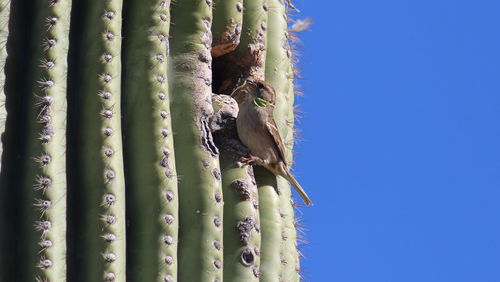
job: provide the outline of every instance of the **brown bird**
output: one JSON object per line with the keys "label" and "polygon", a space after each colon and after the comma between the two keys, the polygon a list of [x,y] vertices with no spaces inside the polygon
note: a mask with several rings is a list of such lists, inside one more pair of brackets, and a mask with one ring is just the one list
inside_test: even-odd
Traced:
{"label": "brown bird", "polygon": [[296,190],[303,200],[308,205],[312,205],[312,202],[298,182],[290,172],[289,167],[285,159],[285,148],[276,125],[273,115],[273,111],[276,98],[276,93],[273,87],[265,81],[257,80],[259,81],[247,80],[244,84],[235,89],[231,95],[238,103],[239,107],[236,123],[238,135],[243,144],[249,148],[250,152],[250,156],[241,158],[242,161],[248,164],[257,164],[263,166],[274,174],[281,176],[287,180]]}

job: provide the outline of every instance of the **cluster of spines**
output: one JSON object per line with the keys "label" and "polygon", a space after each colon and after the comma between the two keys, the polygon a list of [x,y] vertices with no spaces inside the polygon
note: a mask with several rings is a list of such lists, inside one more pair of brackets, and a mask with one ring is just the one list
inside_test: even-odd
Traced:
{"label": "cluster of spines", "polygon": [[45,281],[55,281],[66,276],[66,265],[66,189],[65,166],[65,154],[58,149],[65,146],[66,124],[66,89],[67,55],[69,40],[69,22],[71,4],[67,1],[48,1],[41,4],[38,19],[45,21],[37,25],[34,31],[42,33],[42,41],[39,48],[39,68],[35,72],[39,75],[34,92],[34,103],[36,114],[36,123],[33,127],[38,129],[39,144],[32,147],[35,174],[33,188],[36,192],[34,204],[39,213],[39,219],[35,223],[34,229],[40,234],[38,262],[39,275],[38,279]]}

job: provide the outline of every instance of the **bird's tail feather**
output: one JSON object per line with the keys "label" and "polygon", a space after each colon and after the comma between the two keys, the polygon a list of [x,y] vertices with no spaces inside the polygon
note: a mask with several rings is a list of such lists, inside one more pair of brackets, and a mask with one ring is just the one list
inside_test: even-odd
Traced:
{"label": "bird's tail feather", "polygon": [[309,206],[313,204],[311,200],[304,190],[295,178],[289,171],[285,170],[286,177],[285,175],[285,177],[288,181],[295,189],[305,203],[305,204]]}

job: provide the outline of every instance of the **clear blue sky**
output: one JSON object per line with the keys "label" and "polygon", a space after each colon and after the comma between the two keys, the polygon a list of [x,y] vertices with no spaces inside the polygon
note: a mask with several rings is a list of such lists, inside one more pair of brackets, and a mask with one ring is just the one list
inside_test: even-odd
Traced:
{"label": "clear blue sky", "polygon": [[308,244],[301,248],[306,257],[301,263],[306,281],[363,282],[500,282],[500,0],[448,0],[314,1],[296,0],[296,4],[302,11],[298,18],[312,17],[315,22],[311,29],[302,33],[301,63],[304,79],[300,83],[305,94],[297,100],[304,115],[299,126],[303,140],[297,146],[295,173],[314,201],[315,207],[301,209]]}

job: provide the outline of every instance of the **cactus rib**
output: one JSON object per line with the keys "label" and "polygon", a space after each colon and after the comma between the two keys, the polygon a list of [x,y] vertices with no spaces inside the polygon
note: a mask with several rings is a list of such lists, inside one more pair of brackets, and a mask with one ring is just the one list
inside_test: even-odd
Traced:
{"label": "cactus rib", "polygon": [[[268,44],[266,62],[266,80],[273,85],[277,94],[274,115],[277,126],[281,136],[283,136],[286,152],[285,152],[288,164],[292,162],[293,131],[293,75],[290,46],[288,40],[287,11],[285,4],[281,1],[277,0],[269,0],[269,15]],[[281,248],[280,252],[281,262],[280,280],[285,281],[296,281],[300,280],[299,275],[297,271],[299,262],[296,241],[296,233],[294,225],[294,212],[291,200],[291,192],[289,183],[282,178],[278,178],[277,182],[280,200],[281,232]]]}
{"label": "cactus rib", "polygon": [[80,156],[75,170],[78,180],[74,184],[74,192],[81,201],[82,208],[85,212],[78,214],[80,224],[77,228],[76,236],[83,244],[76,246],[76,253],[82,254],[75,263],[81,271],[81,275],[75,278],[81,281],[93,281],[115,279],[115,281],[125,281],[125,245],[126,241],[125,228],[125,185],[121,133],[121,109],[120,105],[121,95],[121,52],[122,0],[97,0],[78,8],[77,14],[82,12],[80,25],[86,28],[85,32],[73,32],[78,48],[76,54],[75,84],[72,88],[73,100],[70,114],[75,116],[76,126],[79,130],[71,133],[76,135],[76,153]]}
{"label": "cactus rib", "polygon": [[28,213],[39,213],[34,223],[28,223],[35,232],[32,236],[37,236],[39,247],[29,246],[29,255],[36,254],[36,263],[32,268],[36,270],[34,275],[40,280],[59,281],[66,279],[66,180],[65,172],[66,168],[66,154],[61,149],[66,147],[66,117],[67,109],[66,96],[67,74],[67,60],[69,40],[69,26],[71,7],[71,3],[65,1],[52,4],[48,3],[38,3],[33,29],[33,47],[35,55],[31,65],[31,73],[32,95],[30,99],[31,110],[29,114],[28,123],[30,135],[28,143],[28,156],[25,173],[28,185],[34,190],[32,202],[34,210],[30,209]]}
{"label": "cactus rib", "polygon": [[179,263],[178,267],[179,281],[222,281],[223,256],[222,251],[222,219],[223,213],[220,181],[215,175],[220,173],[217,147],[213,144],[213,139],[207,122],[213,111],[211,101],[211,82],[212,78],[210,49],[211,45],[212,1],[184,0],[172,4],[171,49],[172,76],[171,87],[171,104],[177,172],[180,178],[179,185],[179,233],[182,238],[179,242],[178,249]]}
{"label": "cactus rib", "polygon": [[127,178],[128,183],[130,215],[129,242],[129,265],[131,281],[173,281],[177,279],[177,250],[179,215],[178,206],[177,176],[172,132],[167,71],[168,55],[168,43],[170,19],[170,1],[149,0],[126,2],[127,17],[124,46],[125,73],[123,82],[126,114],[126,156],[128,173]]}

